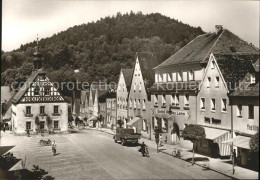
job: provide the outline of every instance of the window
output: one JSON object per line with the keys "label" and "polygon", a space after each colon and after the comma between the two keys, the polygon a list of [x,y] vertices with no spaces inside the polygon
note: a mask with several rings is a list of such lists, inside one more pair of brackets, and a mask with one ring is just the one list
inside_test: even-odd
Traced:
{"label": "window", "polygon": [[136,83],[134,83],[134,92],[136,89]]}
{"label": "window", "polygon": [[40,129],[44,129],[45,125],[45,123],[46,122],[42,121],[40,123]]}
{"label": "window", "polygon": [[242,106],[243,105],[239,104],[237,106],[237,115],[238,117],[242,117]]}
{"label": "window", "polygon": [[189,106],[189,94],[185,94],[184,99],[184,106]]}
{"label": "window", "polygon": [[175,95],[174,92],[171,96],[171,105],[175,105]]}
{"label": "window", "polygon": [[215,99],[213,97],[211,100],[211,110],[214,111],[216,110],[215,103]]}
{"label": "window", "polygon": [[59,121],[54,121],[54,129],[58,129],[59,127]]}
{"label": "window", "polygon": [[143,99],[143,110],[147,109],[146,108],[145,99]]}
{"label": "window", "polygon": [[200,103],[201,109],[204,110],[205,110],[205,98],[201,98]]}
{"label": "window", "polygon": [[219,78],[218,75],[215,79],[215,87],[219,87]]}
{"label": "window", "polygon": [[162,106],[166,106],[166,95],[164,93],[162,96]]}
{"label": "window", "polygon": [[142,87],[141,81],[139,84],[139,91],[141,91]]}
{"label": "window", "polygon": [[163,82],[167,82],[167,74],[163,74]]}
{"label": "window", "polygon": [[29,129],[30,131],[31,127],[31,122],[26,122],[26,129]]}
{"label": "window", "polygon": [[54,114],[58,114],[59,112],[58,113],[59,107],[60,106],[54,106],[54,112],[53,110]]}
{"label": "window", "polygon": [[251,84],[255,84],[256,82],[255,74],[253,72],[250,76],[250,82]]}
{"label": "window", "polygon": [[158,74],[155,74],[155,81],[157,84],[158,80]]}
{"label": "window", "polygon": [[249,117],[247,118],[251,119],[254,119],[254,106],[252,105],[248,105],[248,110],[249,110],[248,114],[249,112]]}
{"label": "window", "polygon": [[44,106],[40,106],[40,114],[44,114],[45,112],[45,107]]}
{"label": "window", "polygon": [[144,118],[143,120],[143,131],[146,131],[147,129],[147,122]]}
{"label": "window", "polygon": [[182,81],[183,76],[182,78],[182,72],[178,72],[177,75],[177,81]]}
{"label": "window", "polygon": [[222,99],[222,111],[225,112],[227,111],[227,100],[226,99]]}
{"label": "window", "polygon": [[162,75],[160,74],[158,74],[158,82],[162,82]]}
{"label": "window", "polygon": [[175,94],[175,100],[176,106],[179,106],[179,94]]}
{"label": "window", "polygon": [[194,80],[194,70],[192,70],[188,72],[188,78],[190,81]]}
{"label": "window", "polygon": [[50,95],[50,87],[45,87],[44,90],[44,94],[48,96]]}
{"label": "window", "polygon": [[137,106],[139,110],[141,107],[141,103],[139,98],[138,100],[138,105]]}
{"label": "window", "polygon": [[213,69],[215,68],[215,62],[213,60],[210,65],[212,70]]}
{"label": "window", "polygon": [[31,106],[26,106],[26,114],[31,114]]}
{"label": "window", "polygon": [[170,82],[172,81],[171,73],[168,73],[167,76],[167,81]]}
{"label": "window", "polygon": [[134,108],[136,108],[136,99],[134,99]]}
{"label": "window", "polygon": [[211,85],[211,77],[208,77],[207,80],[208,80],[207,85],[208,89]]}
{"label": "window", "polygon": [[157,105],[158,103],[158,94],[155,94],[154,97],[154,105]]}
{"label": "window", "polygon": [[34,91],[34,95],[37,95],[38,96],[40,91],[40,87],[37,85],[36,84]]}

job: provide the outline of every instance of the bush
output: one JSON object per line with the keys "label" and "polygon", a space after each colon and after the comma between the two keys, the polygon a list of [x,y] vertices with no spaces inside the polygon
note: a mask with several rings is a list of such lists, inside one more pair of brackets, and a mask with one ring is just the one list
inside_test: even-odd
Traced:
{"label": "bush", "polygon": [[259,133],[257,133],[250,139],[249,146],[250,144],[250,149],[254,152],[259,152]]}

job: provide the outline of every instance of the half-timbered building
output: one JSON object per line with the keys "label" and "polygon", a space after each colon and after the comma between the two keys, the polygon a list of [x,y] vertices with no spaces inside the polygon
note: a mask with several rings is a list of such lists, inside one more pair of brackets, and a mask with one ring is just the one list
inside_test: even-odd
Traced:
{"label": "half-timbered building", "polygon": [[37,49],[34,54],[33,65],[33,71],[24,84],[16,94],[12,101],[12,128],[15,133],[20,134],[24,133],[28,129],[33,132],[39,130],[48,131],[46,130],[63,131],[68,131],[68,103],[57,89],[49,79],[46,74],[42,69],[43,58],[39,52],[38,45]]}

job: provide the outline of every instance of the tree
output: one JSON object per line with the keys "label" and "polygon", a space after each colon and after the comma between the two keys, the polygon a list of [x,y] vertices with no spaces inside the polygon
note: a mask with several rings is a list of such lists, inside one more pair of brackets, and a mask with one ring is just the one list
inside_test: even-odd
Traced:
{"label": "tree", "polygon": [[205,130],[202,126],[197,125],[193,124],[189,124],[191,125],[187,125],[184,129],[182,135],[184,139],[184,140],[188,140],[192,142],[193,144],[193,151],[192,164],[194,164],[194,143],[198,142],[199,141],[200,141],[206,137]]}
{"label": "tree", "polygon": [[259,133],[256,133],[250,140],[249,144],[250,146],[251,151],[255,152],[259,152]]}

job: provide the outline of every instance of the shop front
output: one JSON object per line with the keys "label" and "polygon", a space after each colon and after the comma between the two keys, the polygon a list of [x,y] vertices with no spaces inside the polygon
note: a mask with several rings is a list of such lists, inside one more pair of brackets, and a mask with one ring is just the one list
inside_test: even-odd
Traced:
{"label": "shop front", "polygon": [[250,142],[250,137],[242,136],[243,135],[239,135],[233,138],[223,142],[223,144],[226,144],[232,146],[232,145],[237,148],[237,155],[236,160],[237,158],[237,164],[241,166],[246,167],[250,164],[251,158],[249,142]]}
{"label": "shop front", "polygon": [[229,139],[230,139],[230,132],[227,130],[218,129],[214,128],[204,127],[206,136],[204,140],[195,143],[195,147],[194,147],[196,152],[205,155],[216,158],[222,156],[229,156],[230,154],[230,146],[226,144],[223,144],[223,142]]}
{"label": "shop front", "polygon": [[[183,130],[185,126],[184,121],[185,116],[180,115],[180,116],[176,114],[163,112],[161,111],[157,111],[157,113],[155,113],[152,119],[152,128],[154,133],[154,129],[158,129],[162,134],[163,142],[169,144],[177,144],[179,143],[181,139],[181,135]],[[153,139],[156,137],[152,136],[152,140]]]}

